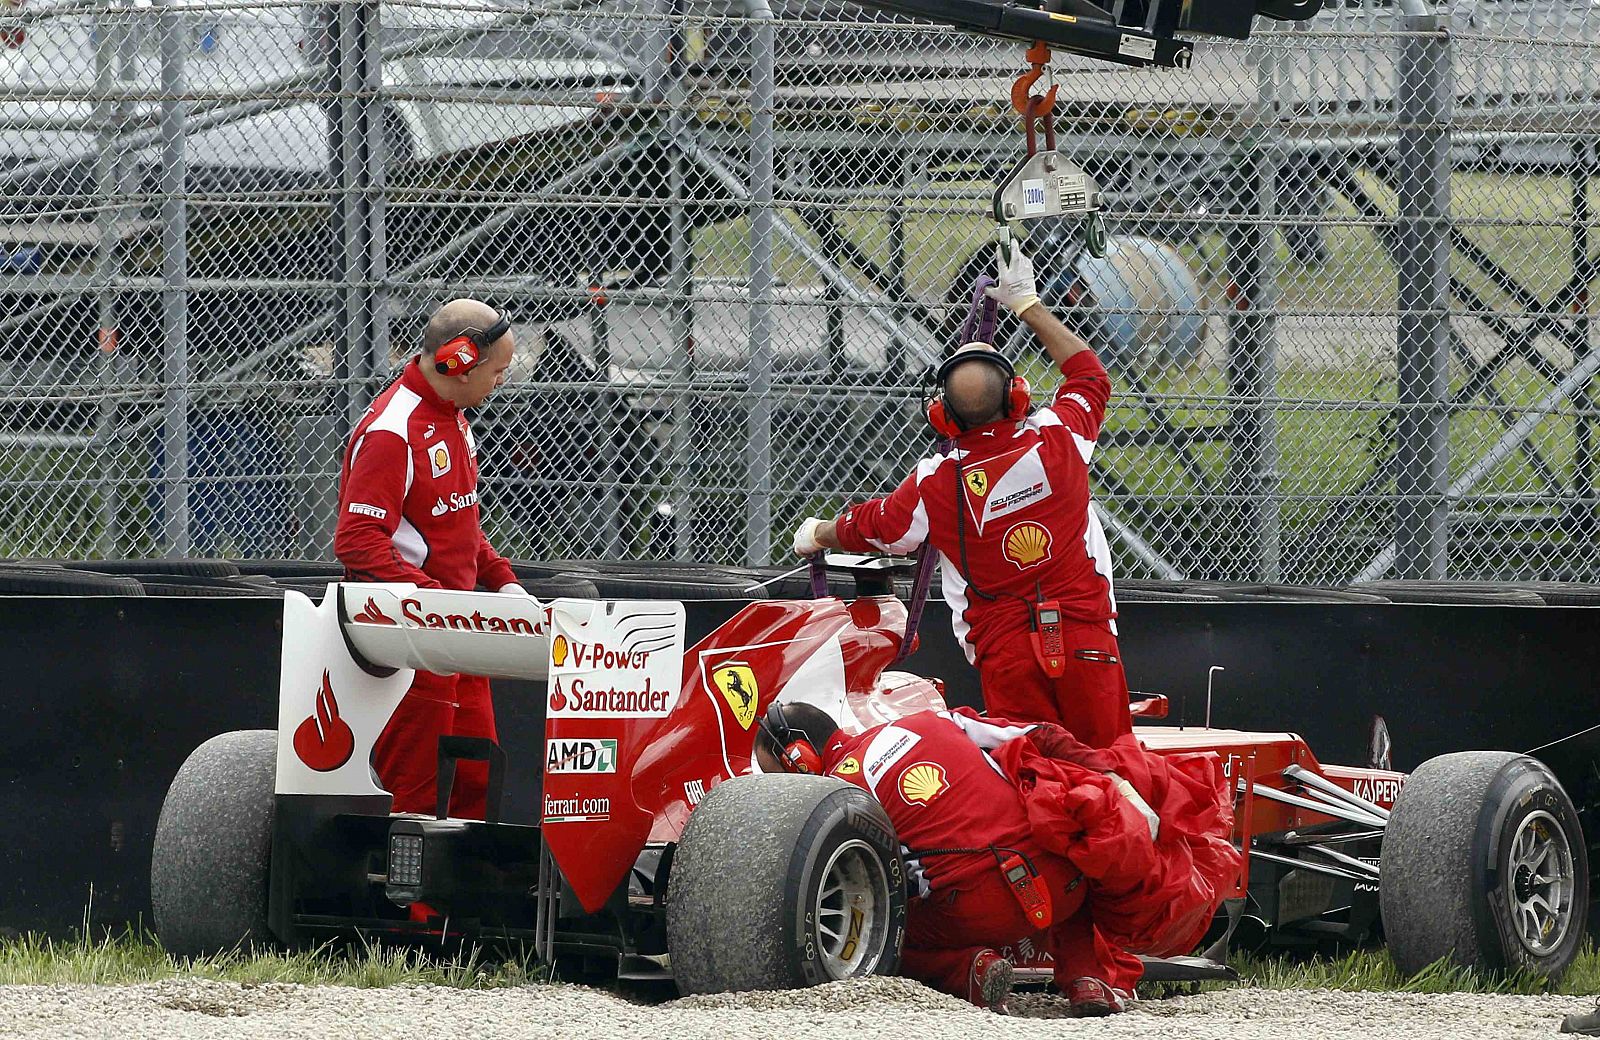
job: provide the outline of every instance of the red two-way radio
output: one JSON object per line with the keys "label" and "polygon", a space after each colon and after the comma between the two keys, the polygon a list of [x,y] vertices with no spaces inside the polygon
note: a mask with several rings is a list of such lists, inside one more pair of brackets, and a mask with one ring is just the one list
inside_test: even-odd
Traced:
{"label": "red two-way radio", "polygon": [[1036,659],[1048,677],[1058,678],[1064,675],[1066,660],[1060,603],[1056,599],[1032,603],[1030,637]]}
{"label": "red two-way radio", "polygon": [[1020,853],[1012,852],[999,862],[1002,873],[1028,919],[1036,928],[1043,929],[1050,925],[1052,916],[1052,903],[1050,895],[1040,876]]}

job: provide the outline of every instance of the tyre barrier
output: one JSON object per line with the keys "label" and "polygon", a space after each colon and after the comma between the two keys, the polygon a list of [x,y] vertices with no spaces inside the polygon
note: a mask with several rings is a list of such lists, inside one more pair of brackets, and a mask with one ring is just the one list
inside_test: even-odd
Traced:
{"label": "tyre barrier", "polygon": [[[280,596],[289,589],[320,601],[328,583],[343,579],[343,568],[333,561],[284,559],[242,560],[171,558],[74,560],[16,559],[0,561],[0,595],[114,596],[119,595],[204,596]],[[1385,579],[1332,587],[1194,580],[1121,579],[1114,586],[1119,602],[1187,602],[1412,604],[1523,606],[1600,606],[1600,584],[1552,581],[1481,583],[1462,581]],[[521,583],[538,598],[656,598],[692,601],[811,599],[810,576],[796,568],[690,564],[677,561],[509,560]],[[903,599],[911,594],[910,579],[896,578],[896,593]],[[851,593],[835,579],[834,594]]]}

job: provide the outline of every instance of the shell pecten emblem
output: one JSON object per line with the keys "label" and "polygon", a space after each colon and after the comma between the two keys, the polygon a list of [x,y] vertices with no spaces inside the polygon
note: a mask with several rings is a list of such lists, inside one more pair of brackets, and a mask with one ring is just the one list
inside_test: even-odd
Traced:
{"label": "shell pecten emblem", "polygon": [[1051,538],[1049,531],[1039,523],[1028,521],[1016,525],[1007,532],[1003,541],[1003,554],[1020,568],[1025,568],[1050,558]]}
{"label": "shell pecten emblem", "polygon": [[921,761],[907,767],[901,774],[899,788],[902,797],[908,804],[929,805],[949,787],[944,769],[936,763]]}
{"label": "shell pecten emblem", "polygon": [[759,687],[753,672],[747,664],[740,662],[730,662],[717,666],[712,672],[712,681],[730,708],[736,720],[743,729],[749,730],[754,722],[759,701]]}

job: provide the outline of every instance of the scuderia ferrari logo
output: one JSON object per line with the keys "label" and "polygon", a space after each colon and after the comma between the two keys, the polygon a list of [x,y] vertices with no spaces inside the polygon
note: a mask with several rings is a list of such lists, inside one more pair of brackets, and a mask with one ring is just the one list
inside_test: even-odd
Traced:
{"label": "scuderia ferrari logo", "polygon": [[972,493],[980,498],[987,494],[989,483],[986,472],[981,468],[965,473],[964,478],[965,484]]}
{"label": "scuderia ferrari logo", "polygon": [[735,718],[743,729],[749,730],[755,719],[759,697],[759,688],[753,672],[748,665],[741,662],[731,662],[716,667],[712,672],[712,680],[732,711]]}

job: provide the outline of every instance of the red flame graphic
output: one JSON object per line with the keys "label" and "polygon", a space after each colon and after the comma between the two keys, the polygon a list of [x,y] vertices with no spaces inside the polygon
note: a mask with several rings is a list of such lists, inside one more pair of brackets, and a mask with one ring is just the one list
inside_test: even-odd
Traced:
{"label": "red flame graphic", "polygon": [[354,752],[354,736],[350,727],[340,717],[327,670],[316,698],[316,713],[303,721],[294,732],[293,745],[297,755],[311,769],[323,772],[333,771],[346,763]]}
{"label": "red flame graphic", "polygon": [[559,678],[551,682],[550,690],[551,690],[548,704],[551,711],[561,711],[565,709],[567,705],[566,697],[561,688]]}
{"label": "red flame graphic", "polygon": [[373,624],[396,625],[395,621],[383,613],[370,596],[365,607],[353,617],[352,621]]}

